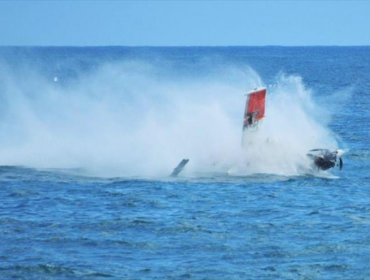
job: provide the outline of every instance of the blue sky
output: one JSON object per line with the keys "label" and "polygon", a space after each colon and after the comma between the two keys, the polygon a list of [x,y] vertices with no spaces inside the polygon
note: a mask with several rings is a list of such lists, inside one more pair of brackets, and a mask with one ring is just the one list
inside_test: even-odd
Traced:
{"label": "blue sky", "polygon": [[6,1],[0,0],[0,45],[36,46],[102,46],[113,45],[136,46],[218,46],[243,45],[247,46],[266,45],[298,46],[305,45],[370,45],[370,1],[241,1],[75,1]]}

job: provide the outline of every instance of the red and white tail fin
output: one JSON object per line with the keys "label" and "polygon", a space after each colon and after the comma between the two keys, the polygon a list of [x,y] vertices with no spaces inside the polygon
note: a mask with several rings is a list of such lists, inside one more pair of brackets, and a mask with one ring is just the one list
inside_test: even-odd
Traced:
{"label": "red and white tail fin", "polygon": [[266,88],[257,88],[247,94],[246,106],[245,108],[244,117],[243,130],[254,127],[257,127],[258,123],[265,115],[265,106]]}

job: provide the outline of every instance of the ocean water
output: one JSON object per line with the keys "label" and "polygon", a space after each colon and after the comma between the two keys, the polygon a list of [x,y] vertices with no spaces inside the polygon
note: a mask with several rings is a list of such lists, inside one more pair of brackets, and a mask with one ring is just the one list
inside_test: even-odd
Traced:
{"label": "ocean water", "polygon": [[[84,48],[62,47],[0,47],[0,253],[0,279],[370,279],[370,93],[370,47],[191,47],[181,48],[124,47]],[[241,148],[243,114],[246,92],[258,86],[267,86],[266,116],[253,142],[245,149]],[[344,149],[344,168],[322,172],[312,169],[305,155],[312,148]],[[168,176],[183,157],[191,160],[177,179]]]}

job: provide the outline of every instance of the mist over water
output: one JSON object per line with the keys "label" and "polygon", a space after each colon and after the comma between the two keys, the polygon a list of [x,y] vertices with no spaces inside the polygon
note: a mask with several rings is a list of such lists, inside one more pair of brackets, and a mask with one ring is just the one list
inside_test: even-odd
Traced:
{"label": "mist over water", "polygon": [[314,102],[310,89],[306,88],[299,76],[278,75],[275,83],[267,86],[266,116],[258,131],[252,135],[245,135],[248,143],[244,149],[241,145],[243,116],[246,92],[256,87],[266,86],[258,74],[252,68],[229,65],[217,71],[180,75],[167,66],[141,62],[130,62],[105,64],[69,83],[64,83],[63,78],[42,75],[31,69],[24,69],[15,73],[4,67],[0,68],[1,78],[0,94],[1,100],[0,127],[0,165],[21,165],[39,168],[82,168],[89,174],[101,176],[167,176],[183,157],[191,159],[184,174],[190,176],[198,172],[219,172],[232,175],[259,173],[286,175],[297,175],[306,173],[309,167],[306,156],[307,151],[313,148],[338,149],[336,137],[327,127],[327,113]]}
{"label": "mist over water", "polygon": [[[100,279],[108,277],[118,279],[370,279],[368,260],[370,244],[370,212],[368,196],[370,183],[369,108],[370,47],[206,47],[146,48],[110,47],[52,48],[0,47],[0,193],[2,200],[0,207],[0,274],[3,279]],[[266,116],[256,132],[242,135],[245,94],[254,88],[267,87]],[[306,157],[307,150],[314,148],[345,149],[343,170],[333,169],[329,172],[312,172]],[[168,176],[183,157],[191,160],[176,180]]]}
{"label": "mist over water", "polygon": [[277,79],[276,83],[267,88],[269,92],[266,103],[266,116],[259,128],[258,131],[246,131],[244,135],[245,139],[245,148],[239,159],[238,164],[231,172],[251,174],[249,173],[261,173],[276,174],[288,176],[293,175],[298,175],[315,172],[312,168],[311,163],[306,156],[307,152],[311,149],[316,148],[326,148],[333,150],[338,148],[336,137],[327,127],[328,123],[327,112],[313,101],[311,91],[305,87],[300,77],[280,75]]}

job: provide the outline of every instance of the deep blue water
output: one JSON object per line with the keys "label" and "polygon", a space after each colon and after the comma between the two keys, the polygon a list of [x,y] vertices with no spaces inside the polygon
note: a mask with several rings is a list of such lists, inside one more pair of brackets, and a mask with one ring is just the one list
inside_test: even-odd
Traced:
{"label": "deep blue water", "polygon": [[[35,168],[26,162],[21,166],[3,165],[0,170],[0,279],[370,279],[370,111],[370,47],[291,47],[159,48],[22,48],[0,48],[0,96],[17,93],[8,82],[8,76],[22,78],[29,72],[31,77],[35,72],[46,80],[58,77],[62,88],[71,88],[79,81],[95,71],[103,64],[134,60],[159,65],[158,81],[175,73],[178,80],[201,76],[211,78],[220,70],[229,66],[254,68],[266,85],[274,82],[280,73],[301,76],[305,86],[313,91],[314,98],[330,107],[339,105],[342,92],[351,92],[332,117],[329,127],[346,150],[344,170],[334,179],[305,175],[299,176],[282,176],[263,174],[240,177],[210,174],[174,179],[163,177],[138,176],[134,177],[102,177],[82,174],[79,169]],[[7,123],[14,116],[0,112],[0,122]],[[1,136],[1,149],[6,149],[6,140]],[[0,134],[4,135],[9,127],[2,125]],[[328,98],[335,92],[339,92],[334,101]],[[33,97],[41,93],[42,87],[39,92],[30,92]]]}

